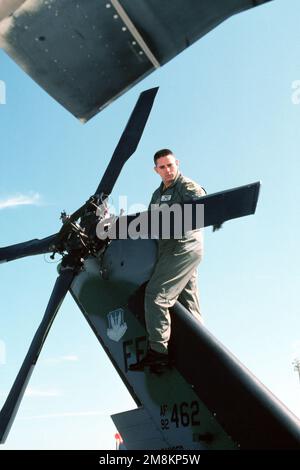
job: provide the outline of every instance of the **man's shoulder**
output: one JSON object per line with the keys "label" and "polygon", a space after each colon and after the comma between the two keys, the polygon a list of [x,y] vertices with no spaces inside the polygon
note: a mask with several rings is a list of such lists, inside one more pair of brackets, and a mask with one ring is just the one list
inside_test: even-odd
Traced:
{"label": "man's shoulder", "polygon": [[200,185],[190,178],[185,176],[181,174],[180,173],[179,180],[182,184],[189,184],[193,185],[200,186]]}
{"label": "man's shoulder", "polygon": [[161,184],[159,187],[155,189],[152,195],[152,197],[153,197],[160,194],[161,192]]}
{"label": "man's shoulder", "polygon": [[199,184],[190,178],[187,177],[181,174],[178,180],[179,183],[183,190],[184,191],[197,193],[198,196],[204,196],[206,193],[205,189]]}

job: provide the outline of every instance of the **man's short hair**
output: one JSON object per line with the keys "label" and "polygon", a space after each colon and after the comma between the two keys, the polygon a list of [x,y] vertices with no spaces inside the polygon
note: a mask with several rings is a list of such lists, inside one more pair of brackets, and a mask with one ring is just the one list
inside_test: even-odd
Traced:
{"label": "man's short hair", "polygon": [[173,155],[174,156],[173,152],[169,149],[165,149],[167,148],[159,150],[154,154],[154,161],[155,165],[157,164],[157,160],[162,157],[165,157],[169,155]]}

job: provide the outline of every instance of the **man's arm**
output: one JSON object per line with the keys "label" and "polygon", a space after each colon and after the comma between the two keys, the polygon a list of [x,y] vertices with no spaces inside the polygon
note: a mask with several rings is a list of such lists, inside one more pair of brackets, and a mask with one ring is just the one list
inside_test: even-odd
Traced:
{"label": "man's arm", "polygon": [[148,211],[151,211],[149,210],[154,209],[150,206],[156,203],[155,202],[157,199],[157,191],[159,190],[156,190],[152,195],[151,200],[148,207]]}

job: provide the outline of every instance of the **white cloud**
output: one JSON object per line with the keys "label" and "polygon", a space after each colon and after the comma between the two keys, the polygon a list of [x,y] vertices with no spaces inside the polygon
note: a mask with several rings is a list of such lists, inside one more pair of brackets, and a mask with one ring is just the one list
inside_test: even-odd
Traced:
{"label": "white cloud", "polygon": [[79,360],[79,357],[75,355],[73,355],[69,354],[71,355],[67,355],[56,357],[44,359],[43,361],[40,361],[45,364],[56,364],[64,362],[75,362]]}
{"label": "white cloud", "polygon": [[83,411],[79,412],[66,412],[47,414],[36,415],[25,417],[20,417],[19,419],[25,420],[44,419],[54,418],[79,417],[101,416],[107,416],[109,415],[105,412],[101,411]]}
{"label": "white cloud", "polygon": [[25,395],[27,397],[53,397],[60,396],[62,395],[61,391],[53,389],[44,390],[31,388],[32,387],[28,387],[26,390]]}
{"label": "white cloud", "polygon": [[14,207],[22,205],[38,205],[40,201],[40,195],[37,193],[31,193],[33,194],[26,195],[22,194],[18,194],[9,198],[0,200],[0,210],[5,208]]}

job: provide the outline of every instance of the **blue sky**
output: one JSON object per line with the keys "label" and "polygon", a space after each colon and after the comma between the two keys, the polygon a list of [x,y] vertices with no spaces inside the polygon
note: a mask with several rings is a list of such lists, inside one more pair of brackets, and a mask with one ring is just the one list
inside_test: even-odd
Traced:
{"label": "blue sky", "polygon": [[[205,256],[199,271],[201,302],[206,326],[228,348],[281,400],[300,417],[300,382],[291,362],[300,354],[299,250],[300,198],[298,189],[300,142],[299,136],[300,110],[292,85],[300,76],[300,32],[299,27],[300,5],[297,0],[278,0],[233,17],[211,32],[175,59],[140,83],[85,125],[80,123],[41,89],[0,49],[0,79],[6,84],[6,104],[0,104],[0,208],[1,246],[51,234],[59,228],[60,210],[72,212],[94,192],[140,92],[155,85],[161,87],[138,150],[126,165],[114,189],[111,202],[118,206],[118,196],[126,195],[130,204],[147,204],[159,181],[152,169],[152,154],[161,147],[171,148],[180,160],[182,172],[204,186],[209,193],[261,180],[262,186],[256,215],[226,223],[221,231],[213,233],[210,228],[205,230]],[[133,408],[134,403],[71,297],[64,302],[48,337],[4,449],[74,448],[91,449],[114,448],[114,428],[109,414]],[[0,358],[0,405],[4,401],[42,316],[56,277],[56,265],[51,265],[41,256],[0,265],[0,352],[4,350]],[[15,205],[17,197],[26,199],[31,204]]]}

